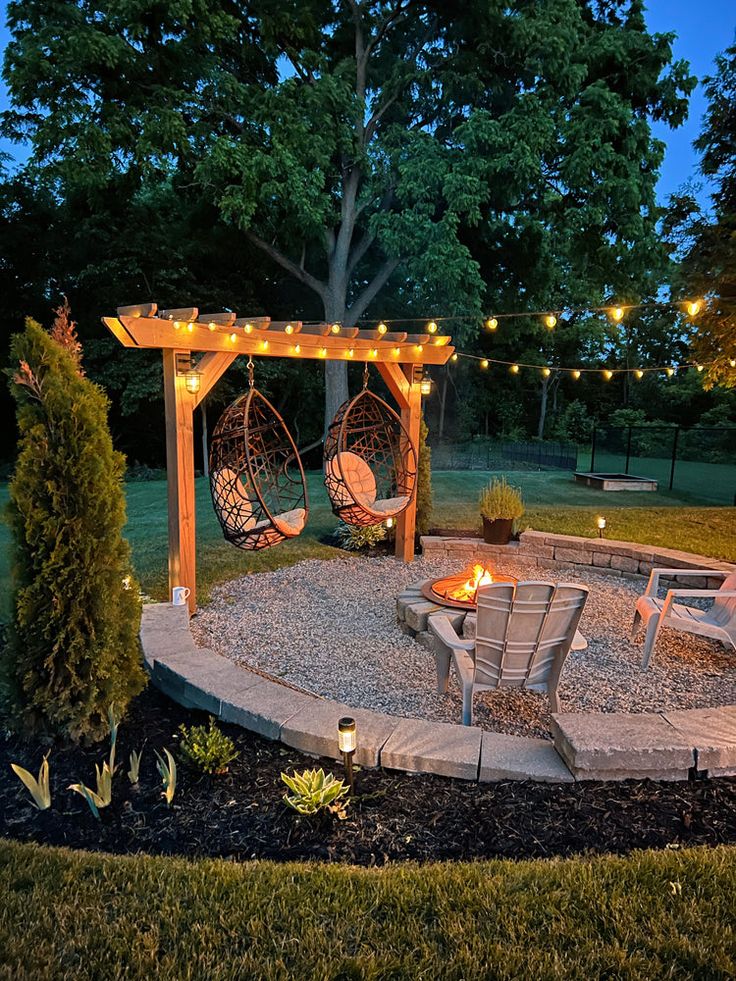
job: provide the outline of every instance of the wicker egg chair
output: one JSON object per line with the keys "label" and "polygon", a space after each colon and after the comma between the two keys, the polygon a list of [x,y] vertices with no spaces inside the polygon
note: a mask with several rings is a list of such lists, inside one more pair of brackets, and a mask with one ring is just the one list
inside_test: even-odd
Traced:
{"label": "wicker egg chair", "polygon": [[417,467],[416,451],[397,413],[384,401],[367,389],[367,376],[362,391],[340,407],[328,430],[324,450],[324,482],[335,514],[345,523],[358,526],[372,526],[399,515],[409,506],[415,491]]}
{"label": "wicker egg chair", "polygon": [[260,550],[298,536],[305,526],[308,513],[308,499],[304,472],[296,446],[280,415],[267,399],[253,387],[251,364],[251,386],[248,392],[239,398],[224,411],[216,426],[212,437],[210,453],[210,488],[214,508],[227,541],[244,550]]}

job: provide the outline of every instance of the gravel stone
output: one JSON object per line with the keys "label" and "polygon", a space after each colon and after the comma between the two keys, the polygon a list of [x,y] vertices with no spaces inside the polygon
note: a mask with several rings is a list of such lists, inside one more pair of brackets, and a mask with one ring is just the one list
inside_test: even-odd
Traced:
{"label": "gravel stone", "polygon": [[[190,622],[196,643],[271,677],[326,698],[387,714],[454,723],[461,721],[461,692],[453,671],[447,695],[436,693],[434,656],[399,628],[396,609],[397,596],[421,580],[458,572],[464,565],[462,559],[419,559],[408,565],[393,558],[350,557],[336,560],[309,560],[274,572],[249,575],[216,587],[211,604],[202,608]],[[641,671],[641,639],[634,645],[628,639],[636,599],[645,586],[592,567],[542,570],[520,559],[498,558],[493,564],[497,572],[521,578],[580,582],[592,588],[579,628],[589,641],[587,650],[569,654],[559,688],[562,712],[654,712],[736,704],[736,658],[717,642],[663,628],[649,671]],[[549,705],[544,694],[512,689],[475,695],[475,724],[485,730],[551,739]]]}

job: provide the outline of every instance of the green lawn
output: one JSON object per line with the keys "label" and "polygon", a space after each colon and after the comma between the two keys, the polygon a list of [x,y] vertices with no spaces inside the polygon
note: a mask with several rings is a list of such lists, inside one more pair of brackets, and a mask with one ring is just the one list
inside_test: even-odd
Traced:
{"label": "green lawn", "polygon": [[327,979],[450,978],[454,979],[621,978],[731,978],[736,976],[736,943],[733,898],[736,893],[736,851],[727,847],[558,861],[453,863],[426,866],[404,865],[371,870],[327,865],[186,861],[168,858],[102,856],[0,841],[0,978],[22,981],[105,979]]}
{"label": "green lawn", "polygon": [[[569,473],[553,472],[508,472],[508,479],[522,488],[527,508],[521,527],[591,536],[596,535],[595,517],[603,512],[608,519],[608,536],[679,548],[736,561],[736,508],[694,508],[690,497],[667,493],[645,494],[634,492],[606,494],[575,483]],[[206,482],[197,480],[198,555],[200,599],[205,602],[211,585],[246,573],[268,570],[312,557],[328,558],[341,553],[335,548],[319,541],[335,526],[319,473],[308,474],[311,508],[307,529],[300,538],[258,553],[244,553],[224,542],[213,511]],[[166,552],[167,526],[165,481],[153,481],[127,484],[129,522],[125,533],[131,541],[136,569],[146,593],[162,600],[167,594]],[[449,528],[470,528],[478,525],[477,499],[479,491],[492,475],[482,471],[433,473],[434,509],[433,524]],[[0,621],[9,616],[9,535],[7,527],[0,523]],[[0,505],[7,501],[7,485],[0,487]]]}

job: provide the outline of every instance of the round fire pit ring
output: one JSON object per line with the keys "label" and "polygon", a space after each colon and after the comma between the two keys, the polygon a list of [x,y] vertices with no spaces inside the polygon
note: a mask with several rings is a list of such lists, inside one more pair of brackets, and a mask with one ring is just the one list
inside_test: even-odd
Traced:
{"label": "round fire pit ring", "polygon": [[452,608],[468,611],[473,611],[477,608],[476,598],[477,590],[480,585],[495,583],[515,583],[519,580],[512,576],[498,574],[487,568],[476,564],[471,572],[467,569],[456,574],[443,577],[422,583],[421,592],[425,599],[433,603]]}

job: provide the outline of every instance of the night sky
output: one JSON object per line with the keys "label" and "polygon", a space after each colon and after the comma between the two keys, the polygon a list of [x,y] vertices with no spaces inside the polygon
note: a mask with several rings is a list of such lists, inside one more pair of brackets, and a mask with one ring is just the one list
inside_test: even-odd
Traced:
{"label": "night sky", "polygon": [[[736,6],[733,0],[652,0],[648,7],[648,22],[651,30],[657,32],[676,32],[677,38],[674,47],[674,57],[688,59],[692,71],[699,79],[711,72],[715,55],[733,43],[736,33]],[[668,145],[659,183],[659,196],[661,201],[687,181],[697,178],[696,168],[697,156],[691,145],[699,132],[706,101],[700,83],[691,98],[689,119],[681,128],[673,132],[663,125],[653,124],[654,134]],[[0,140],[0,151],[10,152],[16,159],[23,159],[23,149]],[[9,35],[5,27],[5,1],[0,0],[3,25],[0,29],[0,47],[4,48]],[[0,80],[0,109],[7,107],[7,94]],[[707,194],[707,187],[701,191],[701,198]]]}

